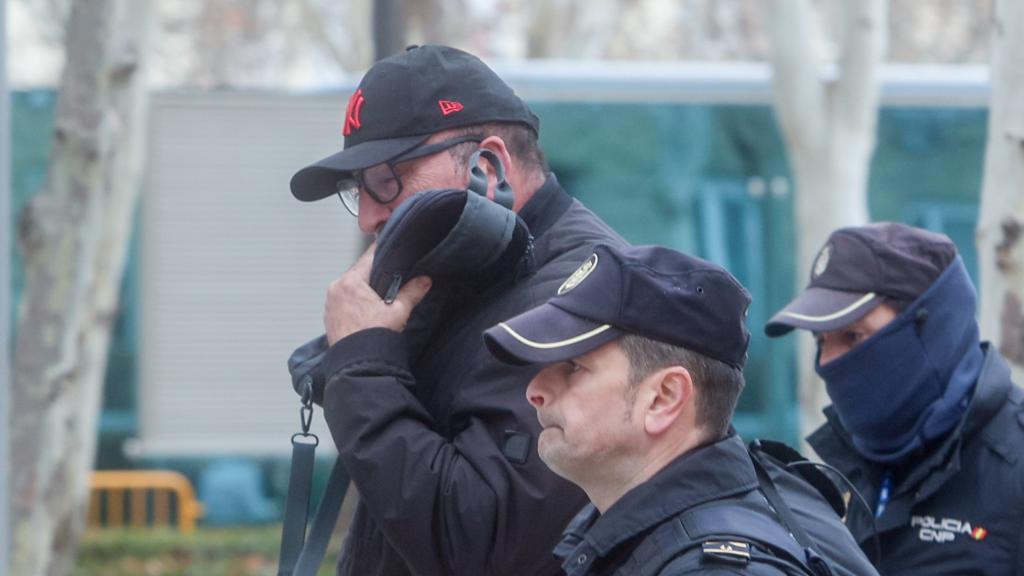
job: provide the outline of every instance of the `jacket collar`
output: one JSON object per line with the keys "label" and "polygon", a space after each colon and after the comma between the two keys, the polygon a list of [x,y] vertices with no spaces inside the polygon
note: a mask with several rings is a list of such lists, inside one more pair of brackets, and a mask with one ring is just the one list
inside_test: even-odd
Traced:
{"label": "jacket collar", "polygon": [[566,530],[562,541],[555,553],[565,558],[579,543],[586,542],[600,557],[605,557],[618,546],[669,518],[700,504],[748,492],[758,486],[757,477],[746,448],[738,435],[733,433],[718,442],[695,449],[678,457],[647,481],[624,495],[602,515],[590,504],[574,520]]}
{"label": "jacket collar", "polygon": [[549,173],[543,184],[520,210],[519,215],[527,225],[531,233],[536,238],[545,233],[562,215],[568,209],[572,202],[572,198],[564,190],[553,173]]}
{"label": "jacket collar", "polygon": [[981,344],[985,358],[974,396],[965,415],[962,433],[965,437],[969,437],[976,433],[987,424],[1005,402],[1012,386],[1011,371],[1007,362],[999,353],[994,350],[989,342]]}

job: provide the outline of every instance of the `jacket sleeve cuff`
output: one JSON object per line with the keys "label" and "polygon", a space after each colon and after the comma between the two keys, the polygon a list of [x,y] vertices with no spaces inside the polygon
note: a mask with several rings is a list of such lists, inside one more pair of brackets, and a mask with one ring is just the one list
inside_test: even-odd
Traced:
{"label": "jacket sleeve cuff", "polygon": [[328,381],[340,371],[354,369],[358,367],[369,368],[378,368],[382,374],[400,373],[408,373],[409,355],[407,341],[403,334],[386,328],[372,328],[356,332],[338,341],[327,350],[324,362],[324,375]]}

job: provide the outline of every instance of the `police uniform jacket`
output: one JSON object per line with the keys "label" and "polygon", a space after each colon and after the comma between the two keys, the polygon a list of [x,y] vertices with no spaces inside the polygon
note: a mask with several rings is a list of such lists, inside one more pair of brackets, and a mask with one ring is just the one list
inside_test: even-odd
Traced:
{"label": "police uniform jacket", "polygon": [[[879,571],[884,575],[925,574],[929,576],[952,575],[1024,576],[1024,391],[1012,384],[1008,364],[989,344],[982,344],[985,358],[969,407],[955,430],[937,444],[912,459],[912,464],[901,470],[886,470],[883,465],[865,460],[855,450],[851,438],[830,406],[826,410],[827,422],[807,439],[821,458],[841,470],[877,510],[883,478],[889,472],[893,479],[891,494],[876,522],[881,549]],[[860,507],[850,507],[848,526],[863,548],[873,556],[874,543],[870,512]]]}
{"label": "police uniform jacket", "polygon": [[[602,515],[591,504],[579,513],[567,529],[555,553],[563,558],[563,567],[567,575],[664,576],[687,574],[748,574],[755,575],[810,574],[806,567],[806,550],[800,546],[766,500],[751,457],[739,436],[734,434],[680,456],[646,482],[630,490]],[[818,555],[829,565],[832,574],[866,576],[877,574],[842,523],[838,514],[811,485],[771,460],[763,460],[777,490],[813,543]]]}
{"label": "police uniform jacket", "polygon": [[461,295],[432,328],[424,347],[410,345],[409,335],[384,329],[369,329],[347,336],[328,350],[324,363],[327,380],[322,399],[324,414],[337,449],[361,497],[338,564],[338,575],[539,575],[559,573],[558,561],[550,554],[564,526],[587,501],[581,490],[547,470],[533,449],[540,426],[523,390],[538,368],[516,368],[499,363],[486,351],[481,334],[486,328],[546,301],[599,243],[624,244],[623,240],[586,208],[565,193],[551,175],[519,213],[535,238],[533,257],[535,272],[517,283]]}

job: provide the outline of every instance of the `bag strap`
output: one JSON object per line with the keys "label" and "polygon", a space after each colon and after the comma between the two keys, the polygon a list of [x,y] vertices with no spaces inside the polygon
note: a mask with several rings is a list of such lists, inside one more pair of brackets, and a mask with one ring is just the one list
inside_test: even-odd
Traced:
{"label": "bag strap", "polygon": [[324,556],[339,515],[350,481],[350,477],[339,456],[335,461],[320,503],[309,532],[308,537],[295,565],[294,576],[315,576],[319,567],[323,561]]}
{"label": "bag strap", "polygon": [[306,532],[315,461],[315,451],[319,441],[316,435],[309,432],[312,416],[312,381],[304,378],[300,414],[301,432],[292,435],[292,459],[286,500],[279,559],[278,576],[314,576],[322,561],[351,479],[340,458],[336,460],[307,537]]}
{"label": "bag strap", "polygon": [[807,563],[814,573],[824,576],[832,575],[831,569],[818,550],[817,546],[799,523],[792,511],[782,498],[763,463],[761,454],[755,441],[752,450],[748,451],[755,469],[761,489],[769,503],[775,510],[783,524],[790,532],[804,550],[807,557]]}
{"label": "bag strap", "polygon": [[303,548],[313,474],[315,443],[297,441],[295,435],[292,440],[292,458],[282,532],[278,576],[290,576]]}
{"label": "bag strap", "polygon": [[[840,519],[847,515],[847,505],[836,483],[819,468],[820,463],[811,462],[796,450],[784,443],[776,441],[763,439],[756,439],[750,443],[750,450],[768,456],[773,460],[801,478],[808,483],[822,496],[835,512]],[[832,472],[848,484],[846,477],[833,468]],[[832,467],[825,465],[826,469]]]}

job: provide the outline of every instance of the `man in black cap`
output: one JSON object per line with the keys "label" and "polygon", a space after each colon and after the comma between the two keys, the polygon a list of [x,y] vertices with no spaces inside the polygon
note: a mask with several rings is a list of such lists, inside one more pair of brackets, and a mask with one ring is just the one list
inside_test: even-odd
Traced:
{"label": "man in black cap", "polygon": [[[807,472],[807,481],[786,470],[771,454],[807,465],[787,450],[759,448],[749,452],[729,424],[744,381],[742,373],[749,337],[745,324],[750,295],[728,272],[710,263],[665,248],[645,246],[622,249],[599,245],[591,257],[562,284],[557,294],[546,303],[489,329],[484,338],[492,353],[506,363],[544,366],[525,390],[543,429],[536,446],[540,456],[555,472],[582,487],[592,501],[571,524],[557,550],[567,574],[671,575],[695,573],[742,574],[876,574],[840,520],[842,501],[834,486],[812,468],[794,465]],[[832,496],[832,507],[808,480]]]}
{"label": "man in black cap", "polygon": [[877,528],[883,554],[877,568],[884,574],[1024,574],[1024,393],[1011,383],[1008,363],[987,343],[981,343],[975,317],[976,293],[956,248],[946,236],[896,223],[883,223],[834,231],[816,257],[807,289],[771,319],[764,329],[769,336],[779,336],[797,328],[813,331],[818,345],[816,366],[833,404],[825,409],[827,422],[807,439],[822,459],[843,472],[874,507],[873,514],[853,507],[846,523],[862,546],[868,546]]}
{"label": "man in black cap", "polygon": [[[481,284],[478,276],[442,285],[423,276],[410,281],[392,298],[382,299],[368,282],[374,259],[373,247],[329,288],[324,318],[328,348],[323,363],[327,383],[312,393],[322,405],[333,439],[361,497],[339,564],[339,575],[421,575],[556,574],[559,564],[547,552],[556,542],[562,526],[587,500],[577,488],[554,475],[527,451],[539,427],[521,392],[533,371],[500,365],[486,352],[479,334],[496,321],[526,309],[548,297],[598,242],[623,243],[615,233],[563,190],[549,170],[538,142],[538,119],[508,85],[475,56],[444,46],[421,46],[379,61],[369,70],[348,102],[343,129],[345,149],[297,172],[290,183],[295,197],[308,202],[337,194],[366,234],[380,235],[394,212],[397,223],[410,212],[398,209],[414,194],[427,190],[468,188],[474,154],[484,149],[491,161],[480,162],[490,197],[498,197],[498,163],[503,166],[514,197],[511,206],[532,234],[524,256],[504,281]],[[486,249],[462,238],[458,244],[478,251]],[[410,250],[426,241],[413,231]],[[459,254],[448,254],[442,264],[458,264]]]}

